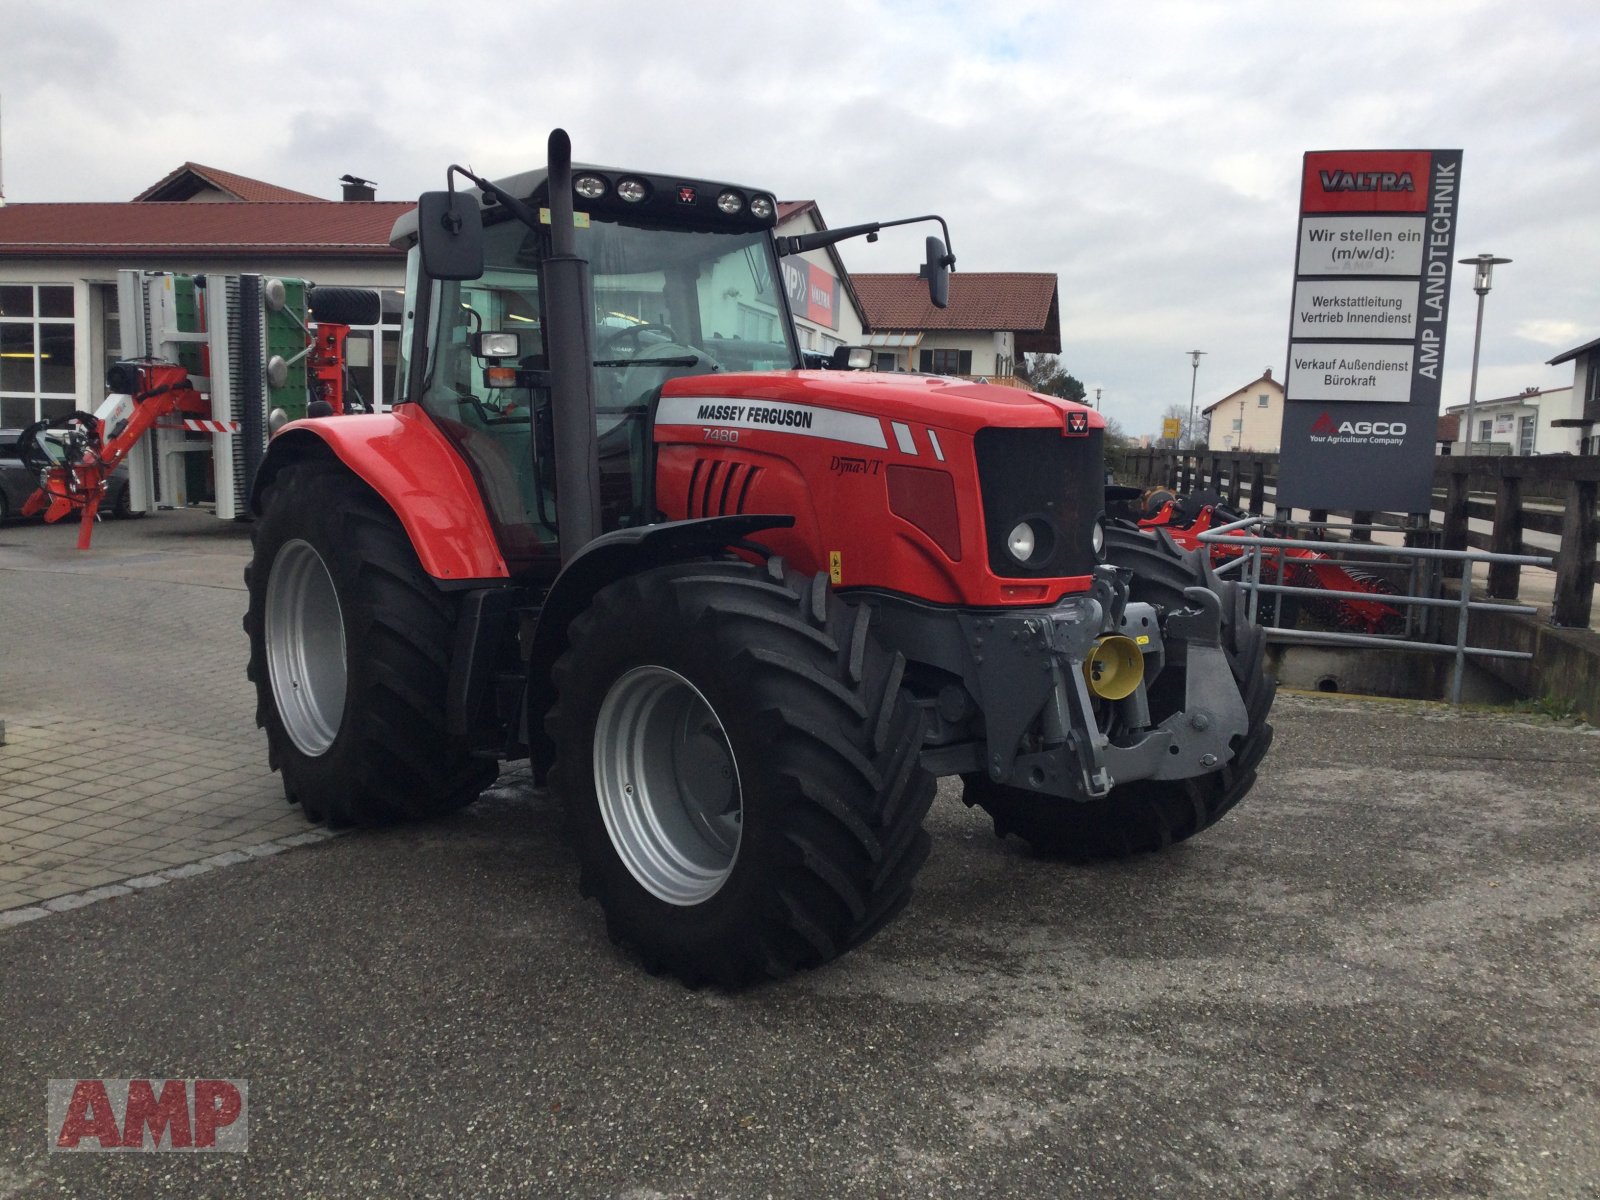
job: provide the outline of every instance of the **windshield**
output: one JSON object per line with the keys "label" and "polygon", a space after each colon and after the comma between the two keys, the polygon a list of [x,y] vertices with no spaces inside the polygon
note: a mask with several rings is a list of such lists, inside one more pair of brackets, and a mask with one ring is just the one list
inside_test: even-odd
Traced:
{"label": "windshield", "polygon": [[[768,231],[714,233],[634,226],[578,215],[577,250],[591,265],[593,367],[602,478],[602,522],[605,528],[657,519],[648,487],[649,417],[668,378],[716,372],[788,369],[799,365],[793,333],[785,317]],[[548,226],[532,229],[512,220],[485,228],[485,272],[475,281],[437,283],[423,404],[473,463],[506,552],[518,558],[546,553],[556,546],[552,418],[546,381],[540,260],[548,251]],[[475,335],[498,332],[518,334],[517,358],[486,360],[474,354]]]}

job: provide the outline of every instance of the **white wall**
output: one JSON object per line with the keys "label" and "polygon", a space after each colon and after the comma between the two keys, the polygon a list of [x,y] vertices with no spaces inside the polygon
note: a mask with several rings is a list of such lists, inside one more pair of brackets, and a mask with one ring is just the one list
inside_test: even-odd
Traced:
{"label": "white wall", "polygon": [[[1492,423],[1489,437],[1473,432],[1474,452],[1520,454],[1520,431],[1522,418],[1532,416],[1536,421],[1532,454],[1579,453],[1581,446],[1581,430],[1554,427],[1553,420],[1581,417],[1580,392],[1575,388],[1550,389],[1535,395],[1504,398],[1473,405],[1473,425],[1481,428],[1485,421]],[[1446,410],[1461,417],[1457,441],[1452,447],[1452,455],[1467,454],[1466,405],[1455,405]],[[1495,430],[1495,418],[1510,416],[1510,429]],[[1488,450],[1481,449],[1485,441],[1495,448]]]}
{"label": "white wall", "polygon": [[[1277,453],[1280,446],[1285,394],[1280,384],[1273,380],[1262,379],[1242,388],[1208,409],[1206,415],[1210,422],[1207,445],[1216,450],[1240,450],[1264,453]],[[1235,430],[1234,421],[1242,419],[1242,430]],[[1263,407],[1259,399],[1264,394],[1268,403]]]}

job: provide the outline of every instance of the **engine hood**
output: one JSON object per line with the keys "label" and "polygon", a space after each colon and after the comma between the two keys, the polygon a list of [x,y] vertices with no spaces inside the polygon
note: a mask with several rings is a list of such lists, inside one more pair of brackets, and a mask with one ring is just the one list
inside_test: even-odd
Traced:
{"label": "engine hood", "polygon": [[669,380],[662,389],[663,397],[696,396],[711,399],[751,399],[813,406],[925,424],[970,435],[988,427],[1067,429],[1067,412],[1082,413],[1080,431],[1103,428],[1106,422],[1100,413],[1082,404],[1006,386],[979,384],[957,378],[889,373],[818,371],[698,374]]}

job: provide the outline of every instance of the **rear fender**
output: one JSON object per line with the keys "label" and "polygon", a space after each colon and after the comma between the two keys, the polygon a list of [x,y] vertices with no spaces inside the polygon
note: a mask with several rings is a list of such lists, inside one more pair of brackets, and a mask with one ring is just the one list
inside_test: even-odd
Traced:
{"label": "rear fender", "polygon": [[260,516],[262,496],[280,470],[289,463],[331,455],[376,492],[397,515],[428,575],[445,584],[506,579],[510,575],[487,515],[477,481],[461,455],[429,419],[412,405],[403,405],[388,413],[302,420],[286,425],[271,439],[251,489],[250,512]]}

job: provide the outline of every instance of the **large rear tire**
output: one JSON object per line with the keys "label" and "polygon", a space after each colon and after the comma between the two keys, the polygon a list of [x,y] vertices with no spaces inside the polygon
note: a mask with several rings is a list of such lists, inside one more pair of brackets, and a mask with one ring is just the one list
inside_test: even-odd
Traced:
{"label": "large rear tire", "polygon": [[[1183,588],[1197,586],[1212,587],[1222,598],[1221,642],[1232,673],[1242,693],[1248,716],[1247,733],[1234,739],[1231,760],[1218,771],[1182,780],[1138,780],[1116,787],[1103,799],[1084,801],[1045,796],[993,783],[986,775],[964,776],[966,804],[982,806],[992,817],[997,836],[1018,835],[1037,852],[1081,862],[1118,858],[1168,847],[1207,829],[1243,798],[1254,784],[1257,766],[1269,748],[1274,733],[1267,719],[1276,684],[1265,672],[1265,631],[1248,620],[1245,590],[1216,578],[1199,551],[1182,551],[1169,536],[1110,526],[1107,530],[1107,557],[1113,564],[1134,570],[1130,598],[1175,610],[1184,607]],[[1152,718],[1158,722],[1183,702],[1182,689],[1157,686],[1151,693]]]}
{"label": "large rear tire", "polygon": [[605,588],[570,628],[570,645],[553,670],[558,702],[546,722],[558,748],[551,786],[563,798],[583,894],[601,902],[611,939],[634,948],[649,970],[673,974],[687,983],[735,987],[827,962],[868,938],[904,906],[930,845],[921,823],[933,797],[934,781],[920,766],[921,712],[899,689],[904,659],[879,647],[867,628],[871,611],[846,605],[828,589],[826,578],[793,575],[775,558],[762,567],[732,561],[673,564],[625,578]]}
{"label": "large rear tire", "polygon": [[446,698],[457,603],[426,576],[399,521],[378,496],[338,464],[311,461],[284,467],[265,494],[262,517],[253,531],[254,557],[245,574],[250,603],[244,622],[251,649],[248,673],[257,690],[257,724],[267,731],[269,766],[282,772],[287,799],[301,804],[307,818],[337,826],[378,824],[450,813],[473,801],[497,775],[496,763],[473,757],[451,741],[446,728]]}

